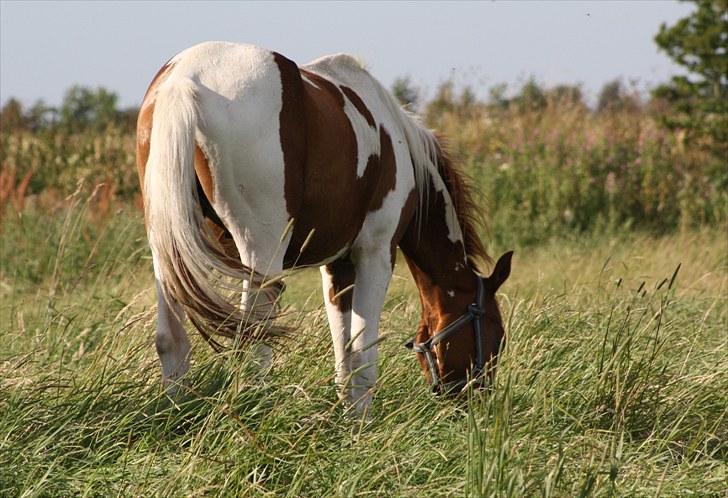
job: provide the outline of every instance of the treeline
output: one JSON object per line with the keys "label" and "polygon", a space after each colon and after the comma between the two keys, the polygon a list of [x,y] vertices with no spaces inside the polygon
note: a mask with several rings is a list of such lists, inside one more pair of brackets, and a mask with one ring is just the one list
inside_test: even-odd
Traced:
{"label": "treeline", "polygon": [[12,98],[5,103],[0,111],[0,129],[4,132],[28,131],[36,133],[52,131],[69,133],[93,131],[100,131],[113,127],[129,131],[134,129],[139,108],[133,107],[122,109],[118,108],[118,94],[103,87],[91,88],[79,85],[75,85],[66,92],[60,107],[51,106],[40,100],[25,109],[19,100]]}
{"label": "treeline", "polygon": [[458,90],[452,80],[442,83],[437,89],[433,98],[426,101],[409,77],[400,77],[393,84],[392,91],[402,105],[411,110],[421,112],[428,118],[433,118],[445,111],[451,111],[455,109],[465,110],[487,107],[493,109],[539,110],[549,105],[560,105],[579,106],[597,113],[627,109],[638,111],[653,105],[653,99],[645,101],[637,89],[628,87],[619,78],[606,83],[599,93],[595,106],[590,108],[581,85],[561,84],[549,87],[539,84],[534,77],[530,78],[513,92],[513,96],[509,97],[509,85],[505,83],[495,85],[488,89],[489,96],[485,101],[481,101],[472,87],[467,85]]}
{"label": "treeline", "polygon": [[[437,127],[438,117],[446,113],[456,111],[464,115],[480,112],[484,109],[531,111],[543,110],[548,106],[576,106],[599,113],[627,110],[633,112],[648,112],[661,111],[670,112],[671,101],[661,95],[644,100],[636,88],[629,88],[619,79],[606,83],[600,91],[593,110],[587,103],[581,85],[560,84],[549,88],[539,84],[533,77],[525,82],[512,97],[507,97],[509,86],[504,83],[489,88],[489,98],[484,101],[478,99],[472,87],[466,86],[458,91],[452,81],[443,82],[429,101],[424,101],[419,91],[407,76],[396,80],[391,89],[402,105],[412,110],[421,111],[430,126]],[[76,84],[67,91],[60,106],[54,108],[41,100],[26,108],[15,98],[9,99],[0,111],[0,128],[6,132],[25,131],[38,132],[52,130],[67,132],[101,131],[113,126],[124,131],[133,131],[139,107],[118,108],[118,94],[104,87],[90,88]]]}
{"label": "treeline", "polygon": [[[0,110],[0,128],[7,132],[24,131],[39,132],[52,130],[67,132],[99,131],[114,127],[127,131],[133,131],[139,107],[118,108],[118,94],[104,87],[90,88],[76,84],[67,91],[59,108],[50,106],[41,100],[26,108],[16,99],[10,98]],[[532,78],[523,85],[514,97],[506,98],[508,87],[505,83],[490,88],[490,98],[485,102],[478,101],[472,88],[467,86],[458,93],[452,81],[445,82],[439,86],[433,99],[424,104],[426,120],[435,126],[439,115],[457,109],[464,113],[476,112],[485,105],[501,109],[516,108],[523,110],[540,110],[551,104],[588,107],[585,101],[583,91],[579,85],[558,85],[552,88],[546,88],[540,85]],[[620,79],[605,84],[601,91],[594,111],[598,113],[628,109],[635,111],[653,105],[651,101],[645,104],[636,90],[626,88]],[[420,94],[409,78],[397,78],[392,87],[392,91],[402,104],[416,110],[421,102]]]}

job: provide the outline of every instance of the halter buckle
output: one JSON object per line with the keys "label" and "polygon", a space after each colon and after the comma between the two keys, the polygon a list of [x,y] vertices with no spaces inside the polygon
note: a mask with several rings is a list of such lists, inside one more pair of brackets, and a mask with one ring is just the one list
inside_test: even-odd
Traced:
{"label": "halter buckle", "polygon": [[481,318],[485,315],[485,311],[480,305],[480,303],[475,302],[468,305],[468,312],[472,315],[477,319]]}

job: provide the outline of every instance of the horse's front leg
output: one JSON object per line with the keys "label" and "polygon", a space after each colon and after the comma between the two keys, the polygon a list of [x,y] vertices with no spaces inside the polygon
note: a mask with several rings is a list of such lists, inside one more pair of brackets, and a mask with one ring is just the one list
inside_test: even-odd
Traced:
{"label": "horse's front leg", "polygon": [[354,266],[348,257],[344,257],[320,268],[322,279],[323,295],[332,338],[335,358],[335,379],[339,396],[343,400],[350,401],[348,382],[351,372],[351,363],[349,355],[349,346],[351,326],[352,291],[351,287],[354,283]]}
{"label": "horse's front leg", "polygon": [[178,303],[170,303],[165,299],[159,279],[156,279],[156,289],[158,304],[158,317],[155,341],[156,348],[161,364],[163,385],[167,387],[168,394],[172,395],[178,390],[178,380],[189,370],[189,362],[190,344],[185,330],[181,323],[184,318],[184,313]]}
{"label": "horse's front leg", "polygon": [[355,256],[355,278],[352,308],[350,345],[351,349],[351,397],[358,412],[362,413],[370,407],[378,369],[378,334],[379,322],[386,293],[392,274],[392,265],[389,244],[384,244],[370,250],[359,250]]}

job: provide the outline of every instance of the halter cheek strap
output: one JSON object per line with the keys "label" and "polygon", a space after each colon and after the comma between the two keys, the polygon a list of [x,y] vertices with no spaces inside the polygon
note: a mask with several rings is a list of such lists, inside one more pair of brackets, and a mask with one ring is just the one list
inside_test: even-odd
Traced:
{"label": "halter cheek strap", "polygon": [[416,337],[404,344],[406,347],[414,352],[423,354],[427,363],[432,381],[432,387],[433,393],[444,389],[457,387],[464,382],[443,383],[439,378],[433,353],[433,348],[459,331],[466,325],[474,320],[475,363],[471,372],[471,377],[475,378],[480,375],[485,365],[484,350],[482,340],[482,318],[484,314],[483,301],[484,289],[483,278],[478,278],[475,302],[471,303],[464,314],[424,342],[416,342]]}

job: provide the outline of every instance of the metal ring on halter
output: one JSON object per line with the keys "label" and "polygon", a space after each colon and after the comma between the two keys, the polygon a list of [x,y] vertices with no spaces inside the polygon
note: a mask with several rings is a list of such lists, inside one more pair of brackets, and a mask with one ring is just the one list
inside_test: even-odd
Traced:
{"label": "metal ring on halter", "polygon": [[448,388],[452,390],[460,385],[465,386],[466,382],[459,381],[443,383],[439,378],[434,357],[432,353],[432,348],[460,330],[470,322],[474,321],[475,362],[471,371],[471,377],[475,378],[480,375],[484,367],[485,363],[481,332],[482,330],[481,320],[485,313],[483,306],[483,300],[484,288],[483,279],[479,277],[475,302],[468,305],[466,313],[423,342],[416,342],[416,337],[404,344],[406,347],[416,353],[420,353],[424,355],[431,376],[433,393]]}

